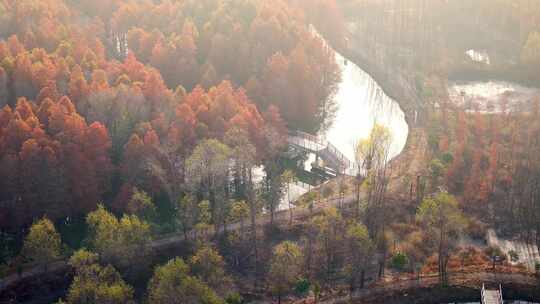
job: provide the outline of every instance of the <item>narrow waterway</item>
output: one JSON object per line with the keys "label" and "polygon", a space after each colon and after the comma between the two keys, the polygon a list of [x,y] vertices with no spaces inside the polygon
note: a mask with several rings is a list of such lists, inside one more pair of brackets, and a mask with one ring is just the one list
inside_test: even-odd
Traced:
{"label": "narrow waterway", "polygon": [[354,146],[359,140],[368,137],[375,123],[380,124],[388,128],[392,136],[392,144],[390,154],[391,159],[396,156],[403,150],[406,143],[409,129],[403,112],[397,102],[387,96],[373,78],[359,67],[336,52],[336,61],[341,70],[342,80],[335,98],[338,108],[334,122],[328,131],[322,135],[352,161],[355,161]]}
{"label": "narrow waterway", "polygon": [[[354,147],[358,141],[368,137],[375,123],[382,125],[388,128],[392,136],[392,143],[389,155],[391,159],[397,156],[403,149],[406,143],[409,130],[404,113],[397,102],[386,95],[382,89],[372,77],[355,64],[334,51],[336,62],[341,71],[342,79],[334,98],[337,108],[335,118],[329,129],[318,135],[333,145],[351,161],[355,161]],[[293,201],[309,190],[309,185],[303,184],[293,184],[291,188],[290,197]],[[278,209],[282,210],[288,208],[288,195],[286,192]],[[311,154],[305,164],[304,169],[309,171],[315,158]]]}

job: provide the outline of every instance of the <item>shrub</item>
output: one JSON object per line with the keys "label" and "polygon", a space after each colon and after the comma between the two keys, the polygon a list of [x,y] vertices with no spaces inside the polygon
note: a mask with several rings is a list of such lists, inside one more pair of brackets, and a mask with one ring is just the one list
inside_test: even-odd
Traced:
{"label": "shrub", "polygon": [[438,146],[439,144],[440,138],[439,134],[431,133],[428,138],[428,143],[432,151],[436,151],[438,150]]}
{"label": "shrub", "polygon": [[489,247],[485,249],[485,254],[490,258],[492,265],[494,269],[497,263],[503,264],[507,259],[507,257],[505,253],[498,247],[494,246]]}
{"label": "shrub", "polygon": [[440,158],[445,165],[448,165],[452,163],[454,159],[453,155],[450,153],[444,153]]}
{"label": "shrub", "polygon": [[505,255],[501,249],[502,248],[500,248],[496,246],[490,246],[485,249],[485,254],[492,259],[496,257],[503,258]]}
{"label": "shrub", "polygon": [[243,303],[243,299],[241,295],[239,293],[235,292],[228,294],[225,300],[226,303],[229,304],[239,304]]}
{"label": "shrub", "polygon": [[467,228],[467,232],[470,237],[476,240],[480,240],[484,238],[486,234],[486,225],[482,222],[479,220],[474,218],[469,220]]}
{"label": "shrub", "polygon": [[444,174],[445,166],[439,159],[433,159],[430,164],[430,168],[431,174],[433,178],[437,178]]}
{"label": "shrub", "polygon": [[[476,265],[474,261],[476,260],[474,259],[478,260],[478,251],[476,248],[472,247],[466,247],[468,248],[463,248],[459,251],[458,255],[462,267],[468,265]],[[478,263],[481,264],[481,263],[482,262]]]}
{"label": "shrub", "polygon": [[519,261],[519,256],[517,252],[513,250],[512,250],[508,252],[508,256],[509,256],[512,262],[515,262]]}
{"label": "shrub", "polygon": [[296,293],[303,295],[309,292],[311,285],[308,279],[302,279],[298,281],[295,288]]}
{"label": "shrub", "polygon": [[9,269],[9,267],[8,266],[4,264],[0,264],[0,277],[4,277],[7,276]]}
{"label": "shrub", "polygon": [[334,193],[334,189],[332,185],[325,185],[322,189],[322,196],[326,199],[330,198]]}
{"label": "shrub", "polygon": [[391,268],[401,272],[405,270],[405,269],[409,263],[409,260],[406,254],[401,252],[397,252],[391,259],[390,264]]}

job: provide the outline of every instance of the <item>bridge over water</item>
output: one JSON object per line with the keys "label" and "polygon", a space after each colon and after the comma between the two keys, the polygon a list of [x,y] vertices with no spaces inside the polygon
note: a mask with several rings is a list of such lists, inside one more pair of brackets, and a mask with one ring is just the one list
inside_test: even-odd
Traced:
{"label": "bridge over water", "polygon": [[484,285],[482,286],[481,295],[481,303],[484,304],[502,304],[504,303],[502,295],[502,288],[500,285],[498,290],[490,290],[486,289]]}
{"label": "bridge over water", "polygon": [[337,174],[342,174],[352,176],[356,176],[359,171],[355,162],[349,159],[333,145],[328,140],[311,134],[300,131],[290,131],[288,137],[288,143],[290,148],[314,154],[324,161],[324,167],[332,169]]}

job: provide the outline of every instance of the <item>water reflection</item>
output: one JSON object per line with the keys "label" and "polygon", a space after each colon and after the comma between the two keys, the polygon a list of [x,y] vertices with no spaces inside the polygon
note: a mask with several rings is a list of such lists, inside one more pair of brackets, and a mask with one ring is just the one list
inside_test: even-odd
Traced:
{"label": "water reflection", "polygon": [[390,153],[390,157],[395,157],[403,150],[408,136],[408,126],[405,120],[405,115],[397,103],[388,97],[370,75],[354,64],[348,61],[340,54],[336,52],[336,60],[342,70],[342,81],[335,97],[338,107],[334,123],[326,133],[322,135],[352,161],[354,161],[354,144],[360,139],[367,137],[375,123],[381,124],[389,128],[392,135],[393,143]]}
{"label": "water reflection", "polygon": [[[349,61],[336,51],[336,62],[341,69],[342,79],[335,97],[337,112],[333,123],[327,131],[320,135],[333,145],[351,161],[355,161],[354,146],[361,138],[367,138],[375,123],[386,126],[391,133],[393,142],[388,155],[392,158],[400,154],[406,143],[409,130],[404,114],[397,102],[388,97],[370,75],[353,63]],[[305,184],[293,184],[291,188],[291,199],[295,199],[309,190],[309,186]],[[311,165],[315,159],[315,155],[309,155],[304,163],[304,170],[311,171]],[[288,209],[286,192],[279,209]]]}

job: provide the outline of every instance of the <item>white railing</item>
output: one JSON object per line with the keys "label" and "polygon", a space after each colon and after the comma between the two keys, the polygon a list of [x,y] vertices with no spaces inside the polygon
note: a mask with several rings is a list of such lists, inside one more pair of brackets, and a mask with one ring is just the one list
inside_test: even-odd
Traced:
{"label": "white railing", "polygon": [[[491,304],[486,302],[486,293],[485,284],[482,285],[481,296],[481,303],[484,304]],[[499,284],[498,297],[497,302],[500,304],[504,304],[503,296],[502,291],[502,286],[503,285]]]}
{"label": "white railing", "polygon": [[483,283],[481,293],[481,303],[484,304],[485,304],[485,286]]}
{"label": "white railing", "polygon": [[333,168],[341,173],[349,175],[356,175],[359,171],[356,164],[350,160],[332,144],[325,139],[302,131],[290,131],[288,142],[291,144],[316,153],[320,153],[327,156],[328,160],[327,161],[335,163],[336,168]]}

